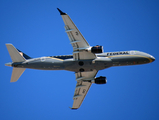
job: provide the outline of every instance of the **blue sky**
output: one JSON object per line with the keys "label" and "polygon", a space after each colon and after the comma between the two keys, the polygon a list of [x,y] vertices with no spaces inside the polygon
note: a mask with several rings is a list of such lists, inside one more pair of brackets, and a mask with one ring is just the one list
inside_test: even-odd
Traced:
{"label": "blue sky", "polygon": [[[0,69],[1,73],[0,78],[0,120],[29,120],[45,120],[64,119],[89,120],[87,119],[96,120],[118,120],[159,120],[159,61],[158,63],[159,55],[158,53],[159,49],[159,3],[157,0],[117,0],[109,1],[111,0],[86,1],[82,0],[78,1],[68,0],[57,0],[59,1],[51,0],[44,1],[36,0],[29,0],[25,1],[17,0],[0,0],[0,48],[1,52]],[[106,76],[108,81],[106,85],[92,85],[81,107],[75,111],[68,109],[73,103],[73,96],[76,83],[74,73],[66,71],[47,71],[27,69],[23,74],[18,81],[14,83],[10,83],[12,68],[4,66],[4,64],[11,61],[10,57],[4,43],[12,43],[14,46],[32,57],[37,57],[55,55],[59,55],[72,54],[72,47],[69,43],[69,39],[64,31],[64,23],[56,8],[58,7],[69,15],[79,29],[90,45],[104,45],[104,52],[109,52],[127,50],[137,50],[149,53],[155,57],[156,61],[150,64],[134,66],[118,67],[114,67],[103,70],[98,73],[97,76]]]}

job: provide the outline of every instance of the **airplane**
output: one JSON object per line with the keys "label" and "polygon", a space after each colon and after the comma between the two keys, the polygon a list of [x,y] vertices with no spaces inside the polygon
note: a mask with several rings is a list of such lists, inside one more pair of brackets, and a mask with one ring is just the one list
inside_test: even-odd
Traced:
{"label": "airplane", "polygon": [[12,62],[4,64],[7,66],[13,67],[12,75],[11,78],[10,82],[16,82],[25,70],[27,68],[31,69],[46,70],[65,70],[75,72],[75,75],[77,83],[75,89],[75,90],[73,97],[73,101],[74,99],[73,105],[71,109],[78,109],[81,105],[88,91],[92,84],[92,83],[99,84],[106,84],[107,80],[105,76],[102,76],[96,77],[96,75],[100,69],[101,70],[112,67],[117,66],[139,65],[153,62],[156,59],[151,55],[149,54],[144,52],[131,50],[132,51],[127,51],[107,52],[103,52],[103,46],[95,45],[97,46],[90,46],[88,42],[86,40],[68,15],[60,10],[61,9],[57,8],[64,22],[65,26],[65,31],[67,34],[71,44],[73,48],[73,55],[51,56],[42,57],[36,58],[32,58],[27,55],[21,51],[17,49],[11,44],[6,44],[9,53],[12,60]]}

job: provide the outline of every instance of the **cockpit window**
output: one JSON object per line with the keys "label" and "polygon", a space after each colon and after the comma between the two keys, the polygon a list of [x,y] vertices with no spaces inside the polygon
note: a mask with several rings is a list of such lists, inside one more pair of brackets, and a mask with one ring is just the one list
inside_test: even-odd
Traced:
{"label": "cockpit window", "polygon": [[131,51],[129,52],[133,55],[136,54],[136,51]]}

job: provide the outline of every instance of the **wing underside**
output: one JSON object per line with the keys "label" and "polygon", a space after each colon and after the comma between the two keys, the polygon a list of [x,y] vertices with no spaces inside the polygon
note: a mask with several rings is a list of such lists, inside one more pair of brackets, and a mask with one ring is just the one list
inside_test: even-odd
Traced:
{"label": "wing underside", "polygon": [[94,70],[93,71],[81,72],[75,73],[76,75],[76,80],[77,82],[73,98],[74,102],[73,103],[72,109],[78,109],[81,105],[88,91],[91,86],[92,82],[91,81],[92,79],[93,81],[98,71]]}
{"label": "wing underside", "polygon": [[[96,57],[96,55],[94,53],[88,52],[88,49],[91,47],[85,39],[81,33],[71,19],[67,14],[63,12],[59,9],[57,8],[61,15],[65,25],[65,31],[67,34],[71,44],[73,48],[73,57],[75,61],[77,61],[87,59],[95,59]],[[79,72],[75,73],[77,82],[74,94],[73,99],[74,100],[73,105],[71,109],[78,109],[81,105],[92,83],[91,80],[94,80],[96,75],[98,71],[96,70],[91,70],[93,71],[89,71]]]}
{"label": "wing underside", "polygon": [[96,55],[85,50],[91,47],[90,46],[89,44],[78,29],[71,19],[67,14],[62,12],[62,11],[58,9],[61,14],[63,20],[65,25],[65,31],[67,34],[70,41],[71,46],[72,44],[73,50],[73,56],[75,60],[88,59],[92,59],[96,58]]}

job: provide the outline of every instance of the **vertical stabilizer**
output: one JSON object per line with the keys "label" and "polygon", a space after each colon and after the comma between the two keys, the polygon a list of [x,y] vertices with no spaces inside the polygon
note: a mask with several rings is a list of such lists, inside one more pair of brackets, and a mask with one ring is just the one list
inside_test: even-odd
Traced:
{"label": "vertical stabilizer", "polygon": [[25,59],[18,51],[12,44],[6,44],[6,46],[7,48],[11,58],[13,62],[21,62],[25,61]]}
{"label": "vertical stabilizer", "polygon": [[17,68],[13,67],[12,76],[10,82],[16,82],[25,70],[25,68]]}

